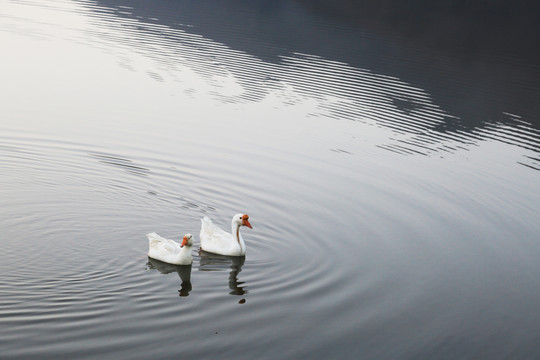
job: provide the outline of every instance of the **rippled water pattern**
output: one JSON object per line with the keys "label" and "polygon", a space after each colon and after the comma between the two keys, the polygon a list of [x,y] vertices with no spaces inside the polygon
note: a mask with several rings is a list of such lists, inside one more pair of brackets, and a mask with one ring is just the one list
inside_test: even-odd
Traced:
{"label": "rippled water pattern", "polygon": [[[512,102],[513,96],[493,88],[469,104],[456,94],[473,86],[467,77],[453,79],[443,100],[418,84],[428,82],[419,69],[402,77],[327,56],[252,42],[262,54],[278,54],[273,61],[204,35],[204,26],[167,9],[167,2],[156,2],[156,13],[142,16],[136,5],[108,5],[99,1],[52,1],[3,1],[0,12],[0,41],[4,48],[1,62],[0,145],[1,186],[0,349],[2,358],[183,358],[500,359],[528,359],[540,356],[537,335],[538,322],[540,234],[540,133],[537,116],[525,100]],[[233,213],[248,212],[253,229],[241,229],[249,251],[244,259],[199,252],[200,217],[209,216],[220,226],[228,230]],[[186,231],[196,235],[193,266],[174,266],[147,258],[146,233],[153,231],[178,241]],[[535,75],[516,79],[522,100],[537,94],[539,68],[508,59],[492,59],[496,67]],[[364,56],[400,69],[401,64],[412,67],[416,57],[392,58],[367,47]],[[336,40],[350,30],[313,18],[309,26],[325,27]],[[251,37],[234,26],[217,29],[249,44]],[[363,40],[387,46],[383,38],[367,35]]]}

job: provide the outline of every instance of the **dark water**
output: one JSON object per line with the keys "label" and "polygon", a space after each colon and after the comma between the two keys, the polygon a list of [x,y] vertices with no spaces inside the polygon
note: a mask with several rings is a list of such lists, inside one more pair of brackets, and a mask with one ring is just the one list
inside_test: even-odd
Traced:
{"label": "dark water", "polygon": [[[407,34],[337,19],[301,2],[146,2],[60,1],[2,1],[0,8],[0,79],[0,230],[0,349],[2,358],[183,358],[310,359],[537,359],[540,355],[540,261],[540,176],[539,66],[512,47],[472,47],[468,44],[434,45]],[[233,213],[248,212],[253,229],[242,229],[248,250],[244,260],[198,252],[199,219],[206,215],[227,229]],[[146,233],[153,231],[176,240],[188,231],[196,235],[193,266],[173,266],[148,259]]]}

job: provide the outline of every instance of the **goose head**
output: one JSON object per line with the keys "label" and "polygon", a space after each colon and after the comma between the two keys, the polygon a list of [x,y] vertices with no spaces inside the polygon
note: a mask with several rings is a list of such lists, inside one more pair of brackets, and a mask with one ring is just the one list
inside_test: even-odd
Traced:
{"label": "goose head", "polygon": [[181,247],[187,246],[185,247],[191,247],[193,244],[193,238],[191,234],[186,234],[183,238],[181,245]]}
{"label": "goose head", "polygon": [[235,224],[239,227],[242,226],[246,226],[252,229],[252,227],[248,220],[249,218],[250,217],[246,214],[238,214],[233,217],[233,224]]}

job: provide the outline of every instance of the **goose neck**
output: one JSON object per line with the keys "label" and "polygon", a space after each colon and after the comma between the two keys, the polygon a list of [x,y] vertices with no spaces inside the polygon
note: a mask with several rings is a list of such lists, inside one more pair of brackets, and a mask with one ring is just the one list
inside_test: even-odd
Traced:
{"label": "goose neck", "polygon": [[231,227],[231,232],[235,240],[239,243],[240,243],[240,233],[239,235],[240,226],[239,224],[233,221]]}

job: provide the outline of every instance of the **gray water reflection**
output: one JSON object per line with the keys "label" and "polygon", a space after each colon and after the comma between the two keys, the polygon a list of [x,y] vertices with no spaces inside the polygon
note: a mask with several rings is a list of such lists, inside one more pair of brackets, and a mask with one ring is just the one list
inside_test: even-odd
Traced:
{"label": "gray water reflection", "polygon": [[[210,253],[199,249],[200,260],[199,271],[205,272],[224,271],[229,271],[228,282],[228,286],[230,290],[229,294],[232,295],[242,296],[248,293],[247,287],[243,281],[239,281],[238,276],[241,271],[245,261],[245,256],[236,257],[234,256],[228,256]],[[241,299],[239,303],[245,303],[245,299]]]}
{"label": "gray water reflection", "polygon": [[147,268],[150,269],[155,269],[164,274],[177,273],[181,280],[181,286],[178,292],[180,297],[187,297],[192,289],[191,276],[192,265],[175,265],[166,263],[149,257],[148,259]]}

